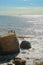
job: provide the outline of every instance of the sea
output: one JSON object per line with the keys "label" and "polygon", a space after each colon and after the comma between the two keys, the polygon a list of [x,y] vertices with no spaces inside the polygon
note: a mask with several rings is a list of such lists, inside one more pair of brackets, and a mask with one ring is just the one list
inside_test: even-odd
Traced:
{"label": "sea", "polygon": [[[31,49],[25,50],[21,50],[20,48],[20,52],[18,56],[16,57],[20,57],[25,60],[26,60],[26,65],[35,65],[36,62],[41,63],[39,62],[43,62],[43,15],[16,15],[12,16],[4,15],[0,15],[0,35],[5,33],[9,33],[7,32],[11,30],[14,32],[15,31],[17,36],[25,36],[26,37],[27,36],[31,38],[18,38],[19,42],[20,45],[21,43],[21,42],[25,40],[30,42],[31,46]],[[9,54],[7,57],[8,60],[9,56]],[[6,58],[6,57],[7,56],[3,57]]]}

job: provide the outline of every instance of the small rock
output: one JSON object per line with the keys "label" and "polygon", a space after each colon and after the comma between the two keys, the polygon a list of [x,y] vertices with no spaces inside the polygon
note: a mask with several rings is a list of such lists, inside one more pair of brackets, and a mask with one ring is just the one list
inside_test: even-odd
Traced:
{"label": "small rock", "polygon": [[21,58],[14,58],[13,61],[14,64],[15,62],[15,60],[21,60]]}
{"label": "small rock", "polygon": [[20,60],[16,59],[15,61],[15,65],[25,65],[26,63],[26,61],[24,60]]}
{"label": "small rock", "polygon": [[9,65],[13,65],[11,64],[6,64]]}
{"label": "small rock", "polygon": [[28,57],[25,59],[30,59]]}
{"label": "small rock", "polygon": [[22,41],[20,45],[20,48],[23,49],[30,49],[31,47],[31,46],[30,42],[26,41]]}
{"label": "small rock", "polygon": [[21,65],[26,65],[26,61],[24,60],[22,60],[21,63]]}
{"label": "small rock", "polygon": [[16,59],[15,61],[15,65],[20,65],[20,60]]}

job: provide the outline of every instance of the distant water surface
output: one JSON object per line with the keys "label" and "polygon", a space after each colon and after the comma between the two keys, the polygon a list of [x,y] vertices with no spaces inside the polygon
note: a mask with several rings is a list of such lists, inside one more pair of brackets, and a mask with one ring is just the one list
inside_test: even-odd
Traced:
{"label": "distant water surface", "polygon": [[21,15],[15,16],[3,16],[5,15],[1,16],[0,14],[0,33],[4,33],[7,32],[12,29],[13,30],[15,30],[18,35],[33,35],[38,36],[39,35],[43,35],[43,15],[23,15],[19,16]]}

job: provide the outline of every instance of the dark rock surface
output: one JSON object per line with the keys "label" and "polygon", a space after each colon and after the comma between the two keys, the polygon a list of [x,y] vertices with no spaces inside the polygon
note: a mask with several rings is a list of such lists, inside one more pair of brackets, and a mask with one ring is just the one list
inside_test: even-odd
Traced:
{"label": "dark rock surface", "polygon": [[0,64],[9,62],[11,62],[9,61],[13,59],[14,61],[14,58],[19,54],[17,53],[11,53],[13,54],[1,55],[0,56]]}
{"label": "dark rock surface", "polygon": [[20,48],[23,49],[30,49],[31,47],[31,46],[30,42],[26,41],[22,41],[20,45]]}

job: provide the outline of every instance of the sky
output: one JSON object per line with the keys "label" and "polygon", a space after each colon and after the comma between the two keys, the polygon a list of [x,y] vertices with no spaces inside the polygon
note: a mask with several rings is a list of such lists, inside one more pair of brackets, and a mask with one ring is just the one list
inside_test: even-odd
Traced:
{"label": "sky", "polygon": [[0,15],[17,15],[30,14],[28,15],[32,14],[35,15],[33,14],[38,14],[43,15],[43,0],[0,0]]}

